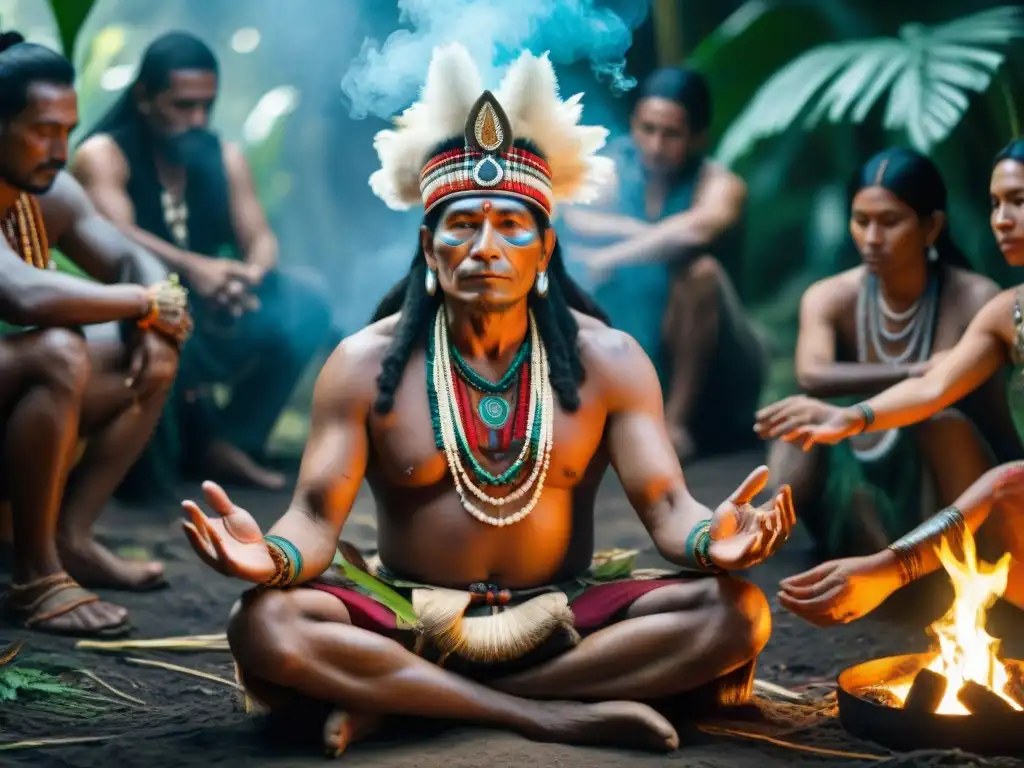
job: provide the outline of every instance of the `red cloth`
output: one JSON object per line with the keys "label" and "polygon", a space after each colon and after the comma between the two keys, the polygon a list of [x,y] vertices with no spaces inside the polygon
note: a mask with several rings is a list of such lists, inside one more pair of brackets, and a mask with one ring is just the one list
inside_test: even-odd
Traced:
{"label": "red cloth", "polygon": [[[650,580],[626,580],[610,582],[589,587],[570,604],[575,617],[575,629],[585,635],[615,622],[620,614],[642,596],[657,589],[677,582],[671,579],[654,579]],[[389,609],[373,599],[354,590],[315,581],[309,586],[332,595],[344,603],[354,626],[381,634],[397,630],[396,616]]]}

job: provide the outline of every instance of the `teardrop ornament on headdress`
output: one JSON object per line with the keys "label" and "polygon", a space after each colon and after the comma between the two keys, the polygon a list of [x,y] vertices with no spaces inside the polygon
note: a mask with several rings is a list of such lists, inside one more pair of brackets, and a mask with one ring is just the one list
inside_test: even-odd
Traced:
{"label": "teardrop ornament on headdress", "polygon": [[484,91],[470,110],[465,127],[465,138],[467,147],[474,150],[492,154],[499,154],[505,151],[512,145],[513,137],[510,123],[503,109],[490,91]]}

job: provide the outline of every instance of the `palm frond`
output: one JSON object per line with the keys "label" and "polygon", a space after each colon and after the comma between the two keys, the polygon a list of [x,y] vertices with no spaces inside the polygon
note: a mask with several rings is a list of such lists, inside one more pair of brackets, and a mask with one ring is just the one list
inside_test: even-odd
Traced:
{"label": "palm frond", "polygon": [[1016,7],[1001,7],[981,12],[931,28],[916,23],[903,25],[897,37],[824,44],[803,54],[773,75],[723,136],[717,153],[720,160],[728,165],[750,150],[757,141],[799,125],[808,130],[820,122],[863,121],[888,94],[883,120],[886,129],[905,131],[910,143],[924,152],[946,139],[962,119],[970,104],[970,94],[985,92],[1006,56],[1001,48],[1024,35],[1024,11]]}

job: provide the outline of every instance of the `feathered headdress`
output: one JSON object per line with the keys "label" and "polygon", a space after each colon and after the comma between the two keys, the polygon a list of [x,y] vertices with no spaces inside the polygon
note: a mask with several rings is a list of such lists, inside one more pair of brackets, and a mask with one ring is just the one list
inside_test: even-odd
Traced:
{"label": "feathered headdress", "polygon": [[[486,193],[498,193],[523,198],[541,206],[550,215],[557,202],[586,203],[592,201],[615,174],[612,160],[595,155],[604,144],[609,131],[603,127],[579,125],[582,93],[560,101],[555,73],[546,54],[538,57],[526,51],[508,70],[495,94],[483,88],[478,70],[464,47],[454,44],[435,50],[419,100],[395,119],[395,128],[378,132],[373,142],[382,166],[368,180],[374,193],[392,209],[405,210],[421,202],[427,211],[453,196]],[[436,148],[464,136],[464,146],[432,155]],[[528,141],[530,147],[512,145],[516,139]]]}

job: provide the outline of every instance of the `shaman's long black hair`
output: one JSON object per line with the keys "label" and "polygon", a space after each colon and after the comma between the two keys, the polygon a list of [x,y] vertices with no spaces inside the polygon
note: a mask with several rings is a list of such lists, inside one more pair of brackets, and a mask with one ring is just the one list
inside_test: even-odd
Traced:
{"label": "shaman's long black hair", "polygon": [[[579,387],[583,382],[585,374],[580,358],[577,343],[579,326],[571,310],[576,310],[610,325],[610,320],[591,297],[568,275],[557,239],[548,267],[549,289],[546,297],[541,298],[531,290],[528,301],[536,319],[538,331],[546,347],[549,361],[551,386],[560,405],[566,411],[575,412],[580,406]],[[440,290],[433,296],[428,295],[425,288],[426,262],[422,244],[418,243],[409,271],[382,299],[372,316],[372,323],[396,313],[401,313],[395,336],[382,364],[382,370],[377,380],[378,394],[374,407],[378,413],[389,413],[393,407],[395,394],[413,350],[426,345],[429,330],[442,298]],[[542,233],[551,227],[548,218],[539,208],[529,206]],[[424,225],[433,230],[439,222],[444,206],[440,206],[425,217]]]}

